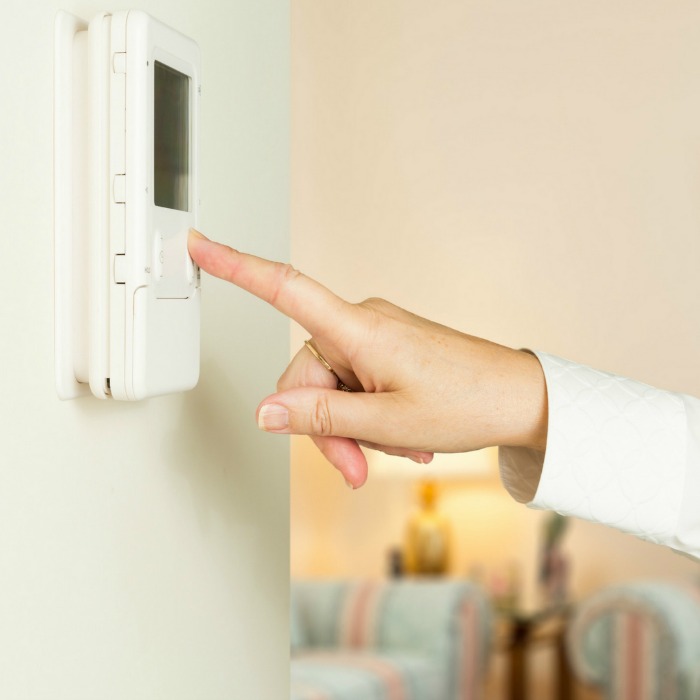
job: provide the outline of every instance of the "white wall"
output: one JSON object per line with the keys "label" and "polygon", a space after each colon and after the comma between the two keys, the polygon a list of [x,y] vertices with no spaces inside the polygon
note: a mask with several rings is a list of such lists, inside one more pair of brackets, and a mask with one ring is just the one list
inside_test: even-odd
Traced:
{"label": "white wall", "polygon": [[[0,350],[0,696],[5,700],[52,700],[282,698],[288,693],[288,442],[257,432],[253,416],[256,403],[272,390],[288,356],[288,323],[256,300],[209,278],[203,281],[202,377],[199,386],[190,393],[131,404],[105,403],[89,398],[61,404],[54,391],[52,325],[52,116],[53,18],[59,6],[87,18],[101,9],[122,9],[87,0],[13,0],[2,4],[7,19],[0,24],[0,83],[5,87],[0,110],[0,218],[5,246],[0,261],[2,288]],[[281,259],[288,257],[288,7],[284,0],[213,1],[153,0],[137,5],[199,40],[203,58],[202,142],[202,228],[211,235],[258,254]]]}
{"label": "white wall", "polygon": [[[700,43],[700,7],[690,0],[662,7],[655,1],[563,3],[550,0],[484,2],[381,0],[371,3],[301,0],[293,5],[292,251],[294,264],[353,301],[377,294],[443,323],[512,346],[537,348],[666,388],[700,395],[700,205]],[[385,549],[398,540],[414,501],[410,487],[374,481],[352,494],[306,440],[292,442],[292,573],[377,574],[383,572]],[[455,573],[464,573],[475,564],[518,561],[528,582],[533,583],[539,516],[512,502],[503,491],[481,486],[448,493],[443,502],[457,529]],[[661,548],[579,520],[569,534],[576,591],[581,595],[603,584],[635,576],[698,575],[700,566]],[[298,347],[304,335],[294,333],[292,347]]]}

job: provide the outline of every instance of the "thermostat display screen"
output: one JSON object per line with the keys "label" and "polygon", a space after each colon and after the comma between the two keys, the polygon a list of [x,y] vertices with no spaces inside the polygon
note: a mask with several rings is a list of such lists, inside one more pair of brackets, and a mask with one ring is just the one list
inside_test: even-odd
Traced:
{"label": "thermostat display screen", "polygon": [[156,206],[185,211],[189,210],[188,194],[189,176],[189,97],[190,81],[189,77],[156,60],[155,64],[154,95],[154,202]]}

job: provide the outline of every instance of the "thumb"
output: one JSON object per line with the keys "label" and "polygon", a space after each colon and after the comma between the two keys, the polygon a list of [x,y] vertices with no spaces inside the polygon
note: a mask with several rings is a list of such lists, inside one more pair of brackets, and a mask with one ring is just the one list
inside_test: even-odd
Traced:
{"label": "thumb", "polygon": [[[309,435],[326,459],[340,471],[348,486],[358,489],[367,479],[367,461],[356,440],[351,437],[361,428],[353,418],[357,402],[348,403],[349,394],[345,392],[315,387],[298,387],[274,395],[264,400],[257,410],[257,425],[265,431],[284,434],[292,433]],[[359,394],[352,399],[361,399],[363,395]]]}
{"label": "thumb", "polygon": [[259,427],[268,432],[286,434],[290,433],[309,435],[321,452],[342,474],[349,486],[359,488],[367,478],[367,461],[358,443],[371,449],[379,450],[391,455],[403,456],[423,464],[432,460],[432,453],[397,447],[394,442],[400,438],[391,428],[397,414],[395,397],[388,393],[352,393],[315,387],[297,387],[271,396],[263,401],[256,412]]}
{"label": "thumb", "polygon": [[382,427],[386,422],[389,394],[352,393],[317,387],[297,387],[271,396],[265,399],[258,408],[257,415],[258,426],[267,432],[316,436],[343,436],[371,442],[381,443],[386,435],[381,435]]}

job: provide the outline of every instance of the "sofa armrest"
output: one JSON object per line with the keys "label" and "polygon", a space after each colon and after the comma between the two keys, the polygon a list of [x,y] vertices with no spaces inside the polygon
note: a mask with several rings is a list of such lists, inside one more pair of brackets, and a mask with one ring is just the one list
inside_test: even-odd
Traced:
{"label": "sofa armrest", "polygon": [[476,698],[485,671],[490,650],[491,609],[485,596],[477,586],[463,581],[405,579],[389,582],[294,581],[292,587],[292,602],[299,607],[299,615],[304,625],[306,639],[310,648],[334,648],[348,650],[374,650],[381,654],[408,655],[429,660],[449,681],[451,698]]}
{"label": "sofa armrest", "polygon": [[464,582],[407,580],[395,585],[384,604],[377,640],[378,647],[387,651],[414,650],[432,659],[436,665],[442,665],[450,685],[449,698],[478,698],[490,655],[492,622],[490,605],[482,591],[475,585]]}
{"label": "sofa armrest", "polygon": [[378,647],[387,650],[410,650],[441,658],[448,656],[469,637],[472,644],[487,655],[490,644],[491,618],[489,605],[482,591],[474,585],[465,582],[406,580],[395,584],[388,590],[381,608],[381,623],[378,628],[376,642]]}
{"label": "sofa armrest", "polygon": [[580,605],[569,628],[567,643],[573,671],[582,681],[606,689],[606,698],[634,697],[639,700],[662,700],[697,697],[700,661],[700,593],[692,587],[656,581],[645,581],[626,584],[605,589]]}

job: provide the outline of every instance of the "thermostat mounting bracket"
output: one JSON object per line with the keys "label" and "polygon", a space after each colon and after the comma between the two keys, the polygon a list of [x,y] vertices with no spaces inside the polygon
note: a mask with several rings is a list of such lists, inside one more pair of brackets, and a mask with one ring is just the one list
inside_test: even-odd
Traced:
{"label": "thermostat mounting bracket", "polygon": [[89,23],[65,12],[58,12],[55,22],[54,159],[55,351],[56,386],[62,400],[90,393],[97,397],[131,400],[190,389],[197,384],[199,372],[200,272],[187,253],[187,233],[199,220],[199,144],[200,58],[198,44],[139,10],[99,13]]}

